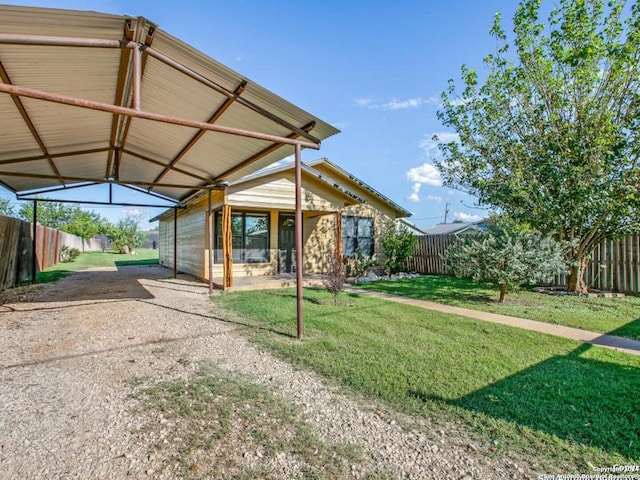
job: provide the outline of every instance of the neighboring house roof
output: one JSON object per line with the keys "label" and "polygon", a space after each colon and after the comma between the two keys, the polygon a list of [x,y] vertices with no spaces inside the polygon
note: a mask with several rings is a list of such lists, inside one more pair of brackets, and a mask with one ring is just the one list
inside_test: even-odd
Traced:
{"label": "neighboring house roof", "polygon": [[412,234],[417,235],[423,235],[426,233],[421,229],[419,228],[415,225],[404,218],[399,218],[395,221],[400,225],[406,227]]}
{"label": "neighboring house roof", "polygon": [[459,234],[466,231],[471,230],[482,230],[485,225],[485,221],[483,220],[473,222],[465,222],[445,224],[440,224],[430,228],[424,231],[424,234],[429,235],[434,235]]}

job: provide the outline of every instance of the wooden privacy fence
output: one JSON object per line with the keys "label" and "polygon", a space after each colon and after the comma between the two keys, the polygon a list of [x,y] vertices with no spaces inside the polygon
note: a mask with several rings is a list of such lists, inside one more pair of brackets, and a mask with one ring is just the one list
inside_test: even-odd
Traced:
{"label": "wooden privacy fence", "polygon": [[[32,224],[12,217],[0,216],[0,290],[12,287],[20,283],[31,279],[33,242],[32,229]],[[42,271],[58,263],[60,251],[64,245],[70,248],[77,248],[82,251],[101,250],[101,241],[93,239],[86,240],[71,234],[43,226],[38,224],[36,238],[36,271]]]}
{"label": "wooden privacy fence", "polygon": [[[595,247],[586,266],[584,278],[586,285],[591,289],[630,293],[640,293],[640,234],[632,234],[615,241],[605,240]],[[556,279],[556,286],[566,286],[567,276],[563,274]]]}
{"label": "wooden privacy fence", "polygon": [[[590,289],[604,290],[629,293],[640,293],[640,234],[630,234],[618,240],[606,240],[602,242],[594,249],[586,266],[584,279]],[[426,235],[417,237],[414,253],[407,261],[407,270],[414,271],[424,274],[450,274],[447,270],[445,262],[440,258],[451,244],[455,242],[458,237],[454,235]],[[566,286],[567,275],[561,275],[556,278],[555,286]]]}
{"label": "wooden privacy fence", "polygon": [[18,283],[29,279],[31,274],[32,256],[32,247],[31,224],[19,220],[15,218],[0,216],[0,290],[13,287]]}
{"label": "wooden privacy fence", "polygon": [[407,259],[406,263],[408,271],[413,271],[424,274],[449,274],[444,261],[441,257],[452,244],[456,241],[458,237],[454,235],[425,235],[417,237],[413,255]]}

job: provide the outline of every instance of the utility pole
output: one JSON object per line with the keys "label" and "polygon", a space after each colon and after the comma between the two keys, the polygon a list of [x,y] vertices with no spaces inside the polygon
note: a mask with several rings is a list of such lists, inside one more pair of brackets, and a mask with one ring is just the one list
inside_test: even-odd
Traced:
{"label": "utility pole", "polygon": [[447,222],[449,211],[449,202],[447,202],[445,206],[444,218],[444,222],[442,223],[446,224]]}

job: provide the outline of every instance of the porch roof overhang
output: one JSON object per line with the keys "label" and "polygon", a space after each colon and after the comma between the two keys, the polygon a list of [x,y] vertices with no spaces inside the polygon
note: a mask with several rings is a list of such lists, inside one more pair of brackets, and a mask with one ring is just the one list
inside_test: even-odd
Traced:
{"label": "porch roof overhang", "polygon": [[339,130],[260,86],[165,32],[145,18],[66,10],[24,7],[0,6],[0,133],[0,184],[18,195],[47,192],[103,183],[126,185],[181,204],[199,191],[219,188],[295,152],[296,146],[318,149],[321,141]]}
{"label": "porch roof overhang", "polygon": [[[301,162],[301,171],[303,175],[311,179],[318,181],[328,189],[335,190],[344,196],[345,206],[365,203],[364,199],[339,184],[330,181],[314,169]],[[287,163],[285,164],[266,168],[241,178],[229,184],[230,187],[248,182],[252,180],[269,176],[295,168],[293,164]],[[166,219],[173,214],[173,209],[167,209],[149,220],[151,222]],[[229,201],[226,203],[232,207],[241,209],[262,208],[251,204],[241,203],[236,203]],[[194,203],[203,198],[207,193],[201,192],[189,198],[189,203]],[[318,213],[328,214],[338,212],[341,209],[337,208],[333,210],[312,210]],[[303,211],[313,211],[303,207]],[[220,203],[214,206],[219,207]]]}

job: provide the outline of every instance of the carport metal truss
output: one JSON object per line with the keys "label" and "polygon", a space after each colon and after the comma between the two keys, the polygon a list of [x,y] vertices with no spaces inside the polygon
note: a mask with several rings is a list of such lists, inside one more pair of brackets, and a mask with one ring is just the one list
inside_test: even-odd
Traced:
{"label": "carport metal truss", "polygon": [[[158,28],[143,17],[127,17],[90,12],[0,5],[0,94],[0,147],[0,183],[20,198],[34,200],[34,225],[37,218],[37,195],[101,184],[110,184],[108,202],[87,201],[78,203],[113,204],[112,185],[121,185],[174,205],[174,276],[177,270],[177,211],[201,191],[208,191],[209,264],[213,263],[211,192],[289,155],[294,155],[296,170],[296,263],[302,266],[301,148],[319,149],[321,141],[339,130],[242,76]],[[298,338],[302,338],[302,267],[297,270],[297,300]]]}

